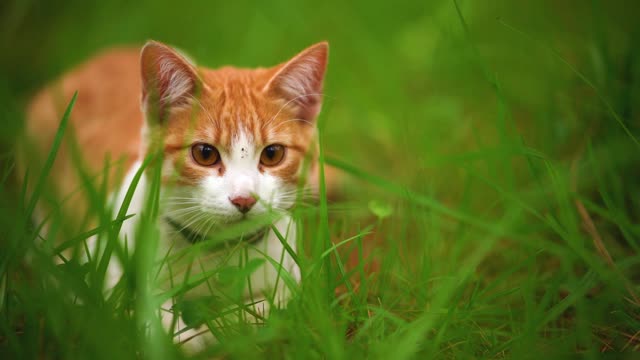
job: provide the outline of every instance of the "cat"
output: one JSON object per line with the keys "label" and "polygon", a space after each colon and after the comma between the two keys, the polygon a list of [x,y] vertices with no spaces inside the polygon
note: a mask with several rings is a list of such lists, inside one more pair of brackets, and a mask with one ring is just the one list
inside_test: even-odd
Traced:
{"label": "cat", "polygon": [[[49,181],[58,201],[56,205],[66,219],[77,220],[77,226],[87,226],[83,221],[90,206],[84,194],[77,191],[83,184],[76,168],[80,161],[90,174],[101,174],[105,163],[110,164],[107,182],[116,211],[124,200],[126,192],[151,149],[160,148],[163,154],[158,222],[160,233],[158,256],[178,253],[235,226],[244,226],[240,234],[200,253],[189,271],[184,263],[163,273],[167,283],[185,280],[185,272],[194,271],[194,277],[220,265],[223,260],[235,265],[243,261],[269,258],[251,273],[243,290],[246,302],[258,305],[257,314],[266,314],[270,305],[266,295],[275,289],[277,305],[282,307],[291,295],[286,282],[279,279],[285,271],[293,281],[300,282],[300,271],[292,256],[296,250],[296,225],[288,212],[295,203],[302,184],[312,188],[316,177],[316,119],[321,109],[324,77],[328,58],[328,42],[321,42],[309,47],[287,61],[269,68],[244,69],[226,66],[215,70],[197,66],[178,50],[156,41],[148,41],[142,49],[123,48],[108,50],[72,70],[37,94],[27,108],[25,131],[29,151],[23,151],[22,171],[26,171],[28,159],[45,158],[53,142],[64,108],[77,90],[77,99],[71,113],[68,130],[49,176]],[[150,181],[145,172],[135,190],[127,213],[135,215],[124,222],[121,233],[128,249],[133,249],[136,227]],[[108,267],[107,288],[115,286],[123,273],[120,264],[114,258]],[[40,201],[35,215],[37,224],[43,222],[53,207]],[[105,250],[93,237],[87,246],[94,254]],[[176,341],[191,337],[196,333],[179,319],[179,325],[188,328]],[[189,290],[189,294],[206,294],[209,282]],[[218,255],[236,246],[247,249],[223,256]],[[271,216],[272,224],[259,222],[266,214]],[[81,160],[74,159],[74,148],[78,150]]]}

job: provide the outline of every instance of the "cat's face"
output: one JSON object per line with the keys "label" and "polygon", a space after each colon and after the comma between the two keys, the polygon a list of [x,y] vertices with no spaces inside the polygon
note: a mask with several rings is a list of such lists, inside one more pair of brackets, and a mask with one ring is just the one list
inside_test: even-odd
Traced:
{"label": "cat's face", "polygon": [[285,211],[293,205],[304,169],[309,169],[309,151],[313,149],[316,117],[320,108],[323,77],[327,58],[327,46],[324,42],[311,47],[289,61],[273,68],[252,70],[229,68],[217,70],[197,69],[172,49],[157,43],[149,43],[142,51],[143,105],[147,112],[147,125],[151,133],[161,133],[164,150],[163,179],[165,184],[163,213],[176,223],[198,233],[205,234],[219,226],[257,217],[271,211]]}

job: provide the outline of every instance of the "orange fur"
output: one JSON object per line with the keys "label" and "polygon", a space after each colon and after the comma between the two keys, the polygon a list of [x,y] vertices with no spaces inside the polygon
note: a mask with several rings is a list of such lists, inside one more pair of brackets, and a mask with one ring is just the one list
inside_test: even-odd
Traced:
{"label": "orange fur", "polygon": [[[74,92],[78,90],[78,97],[70,119],[70,126],[49,178],[56,194],[61,200],[82,186],[71,153],[71,138],[76,142],[83,162],[91,174],[100,174],[107,158],[113,164],[120,164],[124,167],[110,169],[109,189],[113,191],[121,182],[124,171],[145,154],[141,132],[145,120],[140,105],[142,88],[140,57],[138,48],[108,50],[74,69],[36,95],[27,108],[26,134],[30,148],[26,151],[29,160],[24,166],[45,157],[53,141],[62,112]],[[313,141],[315,116],[319,110],[320,96],[315,96],[302,106],[287,98],[284,89],[273,84],[286,82],[290,64],[307,59],[326,61],[327,43],[321,43],[307,49],[290,61],[271,68],[245,69],[226,67],[220,69],[194,68],[194,72],[201,83],[197,100],[193,106],[171,112],[164,127],[165,156],[174,162],[179,173],[177,183],[192,184],[211,170],[193,163],[189,154],[189,145],[198,141],[209,142],[224,151],[234,135],[242,129],[252,135],[257,146],[279,143],[287,146],[286,160],[274,168],[259,168],[292,183],[298,182],[300,164]],[[88,207],[82,195],[77,195],[63,210],[68,215],[82,215]],[[142,67],[143,81],[150,69]],[[224,173],[223,164],[218,171]],[[324,74],[316,74],[320,80]],[[143,97],[150,95],[142,92]]]}
{"label": "orange fur", "polygon": [[[312,141],[314,126],[302,121],[288,121],[296,118],[294,111],[280,100],[262,92],[262,88],[273,74],[273,70],[246,70],[227,67],[217,70],[202,71],[201,77],[208,86],[203,90],[199,100],[201,107],[194,107],[194,111],[183,111],[172,118],[173,123],[169,125],[165,139],[166,155],[171,157],[181,169],[181,179],[188,182],[198,180],[209,170],[189,161],[188,144],[200,141],[214,144],[222,149],[228,148],[233,135],[239,133],[242,129],[252,135],[257,146],[264,146],[274,143],[287,144],[288,152],[288,161],[273,169],[266,170],[290,182],[297,182],[297,170]],[[268,133],[272,129],[278,129],[275,133]]]}
{"label": "orange fur", "polygon": [[[220,256],[226,249],[200,253],[197,262],[204,269],[218,266],[222,260],[235,264],[249,259],[280,259],[279,267],[264,261],[262,267],[249,275],[245,297],[253,302],[256,297],[264,300],[255,304],[261,313],[268,311],[267,295],[284,305],[292,292],[279,279],[282,269],[299,282],[300,271],[293,257],[284,249],[296,251],[296,224],[288,212],[299,195],[297,186],[300,178],[307,179],[304,170],[312,168],[315,161],[315,121],[322,103],[322,85],[327,61],[328,44],[320,43],[310,47],[288,61],[270,68],[240,69],[229,66],[215,70],[197,67],[176,51],[158,42],[149,42],[141,49],[115,49],[101,54],[65,75],[37,95],[29,106],[26,125],[26,146],[22,154],[22,167],[39,168],[36,160],[46,158],[54,138],[64,108],[76,90],[78,97],[70,119],[69,127],[48,180],[58,201],[67,199],[62,206],[62,217],[76,223],[70,225],[83,228],[90,220],[88,198],[81,190],[84,181],[77,169],[79,161],[91,176],[97,175],[95,186],[104,182],[117,208],[142,158],[161,149],[164,153],[158,222],[160,252],[168,254],[190,246],[194,242],[210,239],[222,227],[269,214],[277,216],[271,225],[244,230],[238,239],[254,239],[246,242],[247,252],[231,252],[228,256]],[[135,241],[136,215],[144,210],[144,196],[149,188],[145,174],[137,187],[128,210],[134,217],[124,222],[120,233],[122,240]],[[181,256],[163,266],[163,279],[157,285],[170,286],[181,276]],[[122,276],[122,267],[118,259],[110,260],[105,281],[107,288],[113,288]],[[99,254],[104,248],[99,238],[87,238],[88,253]],[[303,161],[311,151],[312,167],[303,167]],[[202,285],[189,291],[189,297],[208,286]],[[197,329],[186,329],[187,332],[179,336],[191,336]],[[107,179],[99,179],[107,164]],[[285,234],[286,247],[277,233]],[[166,326],[169,316],[161,316]],[[48,204],[39,203],[39,211]]]}
{"label": "orange fur", "polygon": [[[69,127],[49,177],[49,182],[58,198],[63,200],[72,194],[76,194],[65,201],[62,207],[68,218],[75,219],[84,215],[88,206],[83,195],[78,192],[81,182],[71,152],[71,142],[73,138],[82,153],[83,164],[91,175],[100,174],[108,158],[113,165],[119,162],[121,166],[114,166],[109,186],[111,190],[119,184],[125,169],[129,168],[140,155],[140,130],[143,120],[138,101],[140,88],[138,54],[135,49],[114,49],[98,56],[94,59],[78,67],[62,78],[41,91],[35,96],[28,107],[25,128],[28,147],[25,151],[26,160],[21,167],[33,171],[39,169],[39,164],[48,154],[64,111],[74,92],[78,91],[78,98],[70,119]],[[37,178],[38,173],[32,173],[32,178]],[[107,136],[116,132],[118,136]]]}

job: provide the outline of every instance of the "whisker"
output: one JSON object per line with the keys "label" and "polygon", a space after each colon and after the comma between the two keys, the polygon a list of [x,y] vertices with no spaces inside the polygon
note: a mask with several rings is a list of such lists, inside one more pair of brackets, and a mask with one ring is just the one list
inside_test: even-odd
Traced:
{"label": "whisker", "polygon": [[170,208],[168,209],[177,208],[191,208],[198,207],[202,208],[202,205],[198,203],[188,202],[172,202],[170,203],[162,203],[161,205],[165,208]]}
{"label": "whisker", "polygon": [[171,217],[177,217],[175,216],[182,218],[187,217],[193,214],[201,212],[202,211],[198,208],[195,208],[191,209],[180,209],[173,211],[166,212],[165,215]]}
{"label": "whisker", "polygon": [[180,202],[187,202],[196,203],[200,202],[199,200],[195,199],[163,199],[162,201],[163,203]]}
{"label": "whisker", "polygon": [[304,119],[294,118],[282,122],[272,129],[274,131],[284,124],[295,121],[300,121],[308,124],[311,126],[315,125],[310,121]]}
{"label": "whisker", "polygon": [[189,197],[183,196],[185,197],[177,196],[169,196],[171,197],[166,197],[165,200],[171,200],[175,199],[176,200],[197,200],[197,199],[193,197]]}
{"label": "whisker", "polygon": [[314,93],[310,94],[305,94],[295,97],[292,99],[286,102],[270,120],[262,125],[261,129],[263,129],[273,121],[282,111],[282,110],[292,102],[298,100],[298,99],[310,96],[320,96],[324,97],[326,96],[322,93]]}
{"label": "whisker", "polygon": [[205,109],[200,100],[195,98],[196,97],[192,97],[192,98],[200,108],[203,112],[204,114],[210,122],[211,124],[218,125],[218,122],[215,120],[214,119],[210,112],[206,109]]}
{"label": "whisker", "polygon": [[209,224],[207,228],[206,232],[204,232],[205,236],[209,234],[211,230],[216,223],[216,222],[213,217],[208,221]]}
{"label": "whisker", "polygon": [[200,212],[193,216],[187,221],[184,222],[182,228],[178,231],[182,231],[186,229],[190,229],[191,226],[195,223],[202,220],[204,218],[208,215],[208,214],[204,212]]}

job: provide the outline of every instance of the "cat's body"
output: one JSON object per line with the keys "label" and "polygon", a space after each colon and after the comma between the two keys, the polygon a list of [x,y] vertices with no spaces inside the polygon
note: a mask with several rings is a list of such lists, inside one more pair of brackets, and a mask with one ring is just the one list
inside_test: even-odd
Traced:
{"label": "cat's body", "polygon": [[[87,198],[80,189],[82,184],[70,144],[73,138],[88,174],[101,174],[109,160],[108,187],[112,195],[114,208],[118,209],[131,182],[145,157],[155,148],[163,152],[161,199],[159,218],[161,256],[188,248],[196,241],[214,237],[227,227],[245,224],[269,214],[275,214],[274,224],[291,249],[296,250],[296,228],[287,211],[294,204],[302,180],[307,177],[305,162],[314,149],[315,119],[320,109],[322,86],[327,57],[327,43],[320,43],[307,49],[286,63],[267,69],[240,69],[229,67],[213,70],[196,67],[176,51],[160,43],[150,42],[142,49],[122,49],[106,52],[83,64],[37,95],[28,108],[26,135],[31,148],[23,157],[22,163],[25,168],[33,156],[45,158],[52,144],[63,110],[76,90],[78,97],[70,119],[70,130],[59,152],[49,179],[63,214],[70,219],[78,219],[76,226],[86,226]],[[200,275],[224,262],[234,265],[267,255],[282,265],[272,264],[268,259],[250,276],[251,290],[245,289],[247,301],[260,303],[278,282],[276,299],[283,303],[288,296],[286,285],[277,279],[286,270],[296,282],[300,279],[299,269],[268,223],[247,229],[221,246],[226,249],[243,246],[247,251],[235,251],[230,258],[225,251],[205,251],[189,265],[179,264],[164,273],[166,286],[184,280],[187,270]],[[149,179],[143,175],[127,213],[137,215],[123,224],[122,239],[127,238],[129,250],[135,240],[136,221],[143,210]],[[109,267],[111,286],[118,280],[121,270],[116,262]],[[45,204],[39,204],[39,221],[43,220],[51,209]],[[211,284],[205,283],[189,293],[205,293]],[[92,252],[102,251],[96,244],[88,244]]]}

